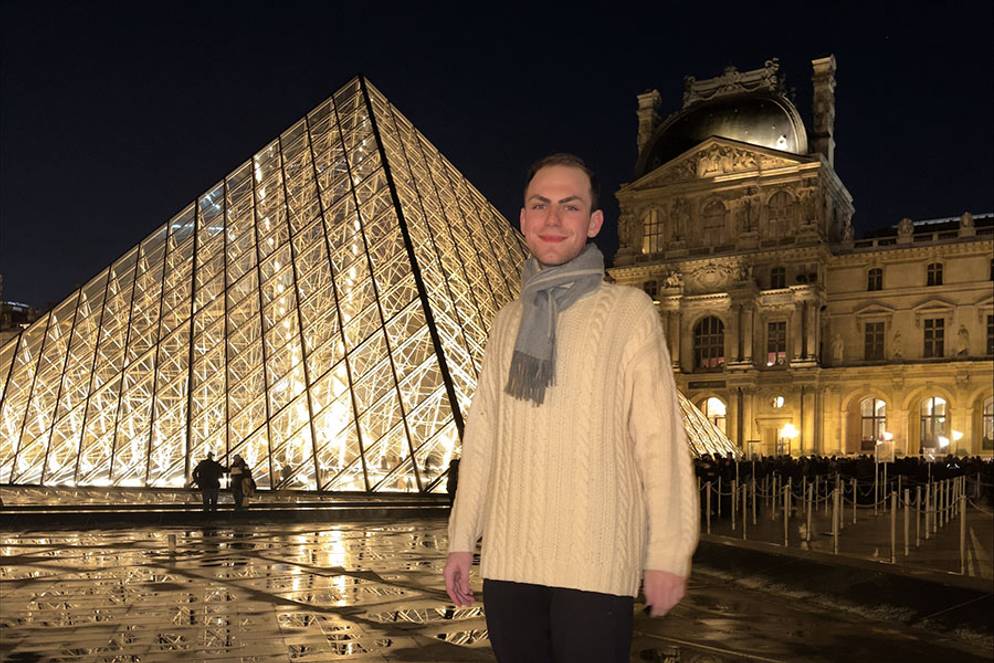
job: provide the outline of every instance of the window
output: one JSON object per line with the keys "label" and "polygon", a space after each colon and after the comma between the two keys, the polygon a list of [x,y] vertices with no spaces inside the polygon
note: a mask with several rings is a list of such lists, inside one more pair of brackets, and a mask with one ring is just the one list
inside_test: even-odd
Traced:
{"label": "window", "polygon": [[712,200],[705,205],[702,212],[702,216],[704,236],[705,243],[712,246],[721,246],[727,243],[726,212],[724,204],[718,200]]}
{"label": "window", "polygon": [[786,271],[784,267],[775,267],[771,269],[770,283],[771,281],[771,289],[781,289],[786,287]]}
{"label": "window", "polygon": [[782,365],[786,365],[786,350],[787,344],[786,321],[768,322],[767,331],[767,366]]}
{"label": "window", "polygon": [[861,432],[862,450],[873,450],[877,441],[883,439],[883,434],[886,429],[886,402],[875,398],[867,398],[860,401]]}
{"label": "window", "polygon": [[994,398],[989,398],[984,401],[982,417],[982,444],[981,449],[987,451],[994,450]]}
{"label": "window", "polygon": [[994,315],[988,315],[987,318],[986,352],[987,355],[994,355]]}
{"label": "window", "polygon": [[643,240],[642,253],[648,255],[654,254],[663,250],[663,239],[662,235],[663,229],[660,219],[660,215],[657,209],[648,209],[642,217],[643,233]]}
{"label": "window", "polygon": [[946,433],[947,403],[944,399],[938,396],[933,396],[922,401],[920,409],[920,440],[922,448],[934,449],[938,447],[947,447],[949,443]]}
{"label": "window", "polygon": [[939,318],[937,319],[926,319],[924,322],[924,342],[923,355],[925,358],[944,357],[944,319]]}
{"label": "window", "polygon": [[726,432],[726,419],[727,407],[724,401],[716,397],[709,397],[704,404],[704,412],[709,421],[717,427],[721,432]]}
{"label": "window", "polygon": [[654,280],[649,280],[651,281],[646,281],[643,285],[643,289],[646,294],[650,296],[653,300],[657,300],[658,296],[658,282]]}
{"label": "window", "polygon": [[785,399],[783,395],[777,395],[771,398],[770,404],[773,409],[779,409],[783,408],[785,403]]}
{"label": "window", "polygon": [[865,324],[865,360],[884,360],[884,322],[870,322]]}
{"label": "window", "polygon": [[706,370],[718,369],[724,365],[724,346],[723,323],[719,318],[711,316],[703,319],[695,325],[693,334],[694,352],[694,363],[696,368]]}
{"label": "window", "polygon": [[883,268],[873,268],[867,271],[867,291],[875,291],[882,290],[883,286]]}
{"label": "window", "polygon": [[943,267],[941,263],[930,263],[927,267],[927,286],[939,286],[943,284]]}
{"label": "window", "polygon": [[784,191],[779,191],[770,198],[768,205],[768,217],[771,236],[775,239],[782,239],[787,238],[790,232],[791,223],[794,216],[794,205],[792,196],[788,193]]}

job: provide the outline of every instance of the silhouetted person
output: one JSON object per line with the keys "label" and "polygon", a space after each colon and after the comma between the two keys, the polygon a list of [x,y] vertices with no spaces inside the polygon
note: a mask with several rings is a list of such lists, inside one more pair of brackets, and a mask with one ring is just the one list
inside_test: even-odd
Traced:
{"label": "silhouetted person", "polygon": [[213,460],[213,452],[207,452],[207,458],[200,461],[193,471],[192,476],[193,482],[197,484],[202,493],[203,507],[204,512],[212,512],[217,510],[221,476],[225,473],[225,468]]}
{"label": "silhouetted person", "polygon": [[245,481],[250,479],[251,474],[245,460],[240,455],[235,454],[229,469],[232,493],[235,507],[236,510],[243,510],[243,505],[245,492]]}

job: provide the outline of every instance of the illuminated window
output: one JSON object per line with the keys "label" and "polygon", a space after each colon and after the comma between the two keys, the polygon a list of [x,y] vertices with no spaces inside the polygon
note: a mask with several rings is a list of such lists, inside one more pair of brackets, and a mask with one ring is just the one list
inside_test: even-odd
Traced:
{"label": "illuminated window", "polygon": [[885,322],[870,322],[865,324],[864,332],[865,336],[865,359],[869,361],[872,360],[880,360],[884,359],[884,334]]}
{"label": "illuminated window", "polygon": [[718,428],[723,432],[726,432],[726,419],[727,407],[724,401],[716,397],[710,397],[704,403],[704,412],[707,418]]}
{"label": "illuminated window", "polygon": [[922,448],[943,448],[948,446],[949,442],[947,435],[947,401],[938,395],[922,400],[920,408],[920,439]]}
{"label": "illuminated window", "polygon": [[663,228],[658,210],[653,208],[646,210],[642,217],[643,237],[642,253],[648,255],[657,253],[662,251],[664,247],[663,238]]}
{"label": "illuminated window", "polygon": [[786,321],[768,322],[767,329],[767,366],[782,365],[786,365],[786,350],[787,344]]}
{"label": "illuminated window", "polygon": [[982,419],[982,450],[988,451],[994,449],[994,398],[989,398],[984,401]]}
{"label": "illuminated window", "polygon": [[924,341],[923,356],[929,358],[944,357],[944,319],[938,318],[924,320],[924,330],[923,337]]}
{"label": "illuminated window", "polygon": [[943,265],[940,263],[930,263],[927,267],[927,286],[939,286],[943,284]]}
{"label": "illuminated window", "polygon": [[694,364],[697,369],[708,370],[715,370],[720,368],[725,364],[724,353],[724,337],[722,321],[716,317],[710,316],[701,320],[695,325],[693,334],[694,352]]}
{"label": "illuminated window", "polygon": [[875,291],[882,290],[883,286],[883,268],[873,268],[867,271],[867,291]]}
{"label": "illuminated window", "polygon": [[771,269],[770,277],[771,289],[781,289],[786,287],[786,269],[782,265]]}
{"label": "illuminated window", "polygon": [[886,429],[886,402],[875,398],[865,398],[860,403],[861,429],[861,438],[864,450],[872,450],[876,442],[883,439],[883,434]]}
{"label": "illuminated window", "polygon": [[785,403],[785,399],[783,395],[775,395],[771,400],[771,406],[775,409],[782,409]]}
{"label": "illuminated window", "polygon": [[727,235],[726,212],[724,204],[721,201],[713,200],[706,204],[702,212],[702,223],[705,241],[712,246],[719,246],[725,244],[728,240]]}

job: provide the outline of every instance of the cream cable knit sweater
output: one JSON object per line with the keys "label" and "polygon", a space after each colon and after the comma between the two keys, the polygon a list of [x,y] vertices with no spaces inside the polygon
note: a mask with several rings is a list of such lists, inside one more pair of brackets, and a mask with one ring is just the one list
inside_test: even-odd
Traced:
{"label": "cream cable knit sweater", "polygon": [[558,315],[555,384],[547,390],[543,406],[512,398],[503,392],[522,311],[520,300],[513,302],[500,311],[492,328],[480,379],[465,428],[458,491],[449,523],[449,552],[472,551],[482,535],[481,569],[483,577],[636,597],[644,568],[688,576],[698,537],[699,519],[693,469],[660,318],[648,296],[634,288],[605,283]]}

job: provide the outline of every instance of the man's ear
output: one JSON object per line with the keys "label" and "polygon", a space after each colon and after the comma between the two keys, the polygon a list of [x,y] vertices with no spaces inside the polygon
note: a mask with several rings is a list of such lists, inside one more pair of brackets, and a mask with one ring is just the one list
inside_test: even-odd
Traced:
{"label": "man's ear", "polygon": [[596,210],[591,215],[591,220],[588,227],[587,236],[589,238],[595,237],[599,232],[604,222],[604,214],[602,210]]}
{"label": "man's ear", "polygon": [[526,211],[524,207],[522,207],[519,214],[519,231],[524,233],[524,224]]}

